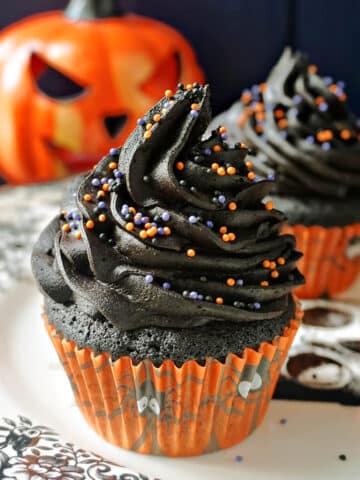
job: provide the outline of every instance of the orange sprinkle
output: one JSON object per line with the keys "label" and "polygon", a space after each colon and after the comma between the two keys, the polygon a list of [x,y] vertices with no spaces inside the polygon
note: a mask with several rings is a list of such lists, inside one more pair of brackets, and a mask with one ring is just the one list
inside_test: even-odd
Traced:
{"label": "orange sprinkle", "polygon": [[262,262],[262,266],[265,268],[270,268],[270,261],[266,259]]}
{"label": "orange sprinkle", "polygon": [[315,98],[315,103],[318,105],[322,104],[323,102],[324,104],[324,98],[321,96],[319,96]]}
{"label": "orange sprinkle", "polygon": [[146,131],[143,136],[144,136],[145,139],[150,139],[152,135],[152,132],[150,131]]}
{"label": "orange sprinkle", "polygon": [[280,265],[284,265],[286,262],[284,257],[280,257],[277,259],[277,263]]}
{"label": "orange sprinkle", "polygon": [[245,164],[248,169],[252,169],[253,167],[253,163],[249,161],[246,161]]}
{"label": "orange sprinkle", "polygon": [[266,84],[265,82],[261,82],[263,83],[259,84],[259,89],[262,94],[266,89]]}
{"label": "orange sprinkle", "polygon": [[249,172],[247,176],[248,179],[250,180],[254,180],[256,175],[255,174],[254,172]]}
{"label": "orange sprinkle", "polygon": [[275,270],[274,269],[271,273],[271,277],[274,278],[278,278],[279,276],[279,272]]}
{"label": "orange sprinkle", "polygon": [[85,225],[87,229],[93,229],[95,225],[93,220],[88,220]]}
{"label": "orange sprinkle", "polygon": [[262,133],[263,129],[262,125],[259,125],[259,124],[255,126],[255,128],[256,132],[261,133]]}
{"label": "orange sprinkle", "polygon": [[165,94],[164,92],[165,97],[169,98],[173,96],[173,91],[170,89],[165,90]]}
{"label": "orange sprinkle", "polygon": [[223,134],[227,132],[227,128],[223,126],[221,126],[218,131],[219,131],[220,134]]}
{"label": "orange sprinkle", "polygon": [[104,191],[100,190],[97,192],[97,198],[102,197],[104,197],[106,195]]}
{"label": "orange sprinkle", "polygon": [[146,130],[148,131],[152,129],[151,128],[153,127],[153,124],[152,123],[148,123],[146,126]]}
{"label": "orange sprinkle", "polygon": [[334,93],[338,90],[338,86],[335,84],[331,84],[328,88],[330,92]]}
{"label": "orange sprinkle", "polygon": [[159,114],[155,114],[153,117],[154,122],[156,122],[156,123],[160,121],[161,119],[161,115]]}
{"label": "orange sprinkle", "polygon": [[269,200],[265,203],[265,209],[269,211],[273,210],[274,206],[274,205],[273,201]]}
{"label": "orange sprinkle", "polygon": [[247,113],[243,113],[238,117],[237,122],[237,123],[239,127],[243,127],[245,125],[247,118],[248,120],[248,115]]}
{"label": "orange sprinkle", "polygon": [[145,230],[149,230],[152,226],[152,224],[150,223],[146,223],[144,226]]}
{"label": "orange sprinkle", "polygon": [[146,239],[148,236],[148,234],[146,230],[141,230],[139,234],[140,238],[142,239]]}
{"label": "orange sprinkle", "polygon": [[222,176],[226,175],[226,171],[224,167],[219,167],[217,170],[217,174],[220,176]]}
{"label": "orange sprinkle", "polygon": [[171,229],[169,227],[165,226],[163,229],[165,235],[169,236],[170,234],[171,236]]}
{"label": "orange sprinkle", "polygon": [[222,305],[224,301],[222,297],[217,297],[215,301],[217,303],[215,304]]}
{"label": "orange sprinkle", "polygon": [[276,268],[276,262],[272,261],[270,263],[270,269],[273,270]]}
{"label": "orange sprinkle", "polygon": [[177,170],[181,171],[184,170],[185,165],[184,164],[183,162],[179,161],[178,161],[175,166]]}
{"label": "orange sprinkle", "polygon": [[237,205],[236,202],[230,202],[228,205],[228,209],[232,211],[234,211],[237,209]]}
{"label": "orange sprinkle", "polygon": [[242,103],[247,103],[251,101],[252,99],[252,94],[249,92],[245,92],[241,95],[241,99],[240,97]]}
{"label": "orange sprinkle", "polygon": [[315,65],[313,64],[308,66],[308,71],[311,73],[317,73],[318,69],[319,68]]}
{"label": "orange sprinkle", "polygon": [[229,235],[225,233],[225,234],[222,235],[222,240],[227,243],[228,242],[230,241]]}
{"label": "orange sprinkle", "polygon": [[229,175],[235,175],[236,173],[236,168],[232,166],[231,166],[226,169],[226,173]]}
{"label": "orange sprinkle", "polygon": [[346,129],[345,129],[340,132],[340,136],[343,140],[347,140],[351,138],[351,131]]}
{"label": "orange sprinkle", "polygon": [[136,211],[135,207],[129,207],[129,209],[128,209],[130,213],[131,213],[135,214],[136,212]]}
{"label": "orange sprinkle", "polygon": [[222,147],[220,145],[216,145],[213,147],[213,151],[216,152],[218,152],[222,151]]}
{"label": "orange sprinkle", "polygon": [[107,218],[105,214],[101,214],[98,216],[98,220],[101,222],[105,222]]}
{"label": "orange sprinkle", "polygon": [[195,257],[196,253],[194,249],[189,249],[186,251],[186,255],[189,257]]}
{"label": "orange sprinkle", "polygon": [[212,163],[211,165],[211,169],[214,171],[217,171],[219,168],[219,164],[215,162],[216,163]]}
{"label": "orange sprinkle", "polygon": [[191,109],[194,110],[199,110],[199,104],[195,103],[194,102],[191,106]]}
{"label": "orange sprinkle", "polygon": [[260,285],[263,287],[267,287],[269,286],[269,282],[265,280],[263,281],[261,281]]}
{"label": "orange sprinkle", "polygon": [[241,142],[240,147],[246,149],[248,148],[247,145],[248,144],[242,143]]}
{"label": "orange sprinkle", "polygon": [[150,238],[154,237],[157,233],[157,228],[153,226],[151,228],[147,230],[147,233]]}
{"label": "orange sprinkle", "polygon": [[229,241],[233,241],[237,238],[236,237],[235,233],[231,232],[229,234],[228,232]]}
{"label": "orange sprinkle", "polygon": [[279,120],[278,124],[279,128],[283,129],[287,127],[288,125],[288,120],[285,118],[283,118]]}
{"label": "orange sprinkle", "polygon": [[254,111],[256,112],[260,112],[264,110],[264,104],[261,102],[256,102],[254,106],[253,107]]}
{"label": "orange sprinkle", "polygon": [[83,200],[86,202],[89,202],[93,199],[92,198],[91,194],[86,194],[83,196]]}
{"label": "orange sprinkle", "polygon": [[236,283],[235,279],[230,277],[230,279],[229,277],[226,281],[226,283],[229,287],[233,287]]}
{"label": "orange sprinkle", "polygon": [[189,83],[190,84],[187,84],[185,88],[187,88],[185,89],[189,91],[193,90],[193,85]]}
{"label": "orange sprinkle", "polygon": [[117,163],[115,162],[110,162],[108,167],[110,168],[108,169],[115,170],[117,167]]}
{"label": "orange sprinkle", "polygon": [[79,240],[82,238],[82,235],[80,231],[79,231],[75,233],[75,237],[78,241]]}
{"label": "orange sprinkle", "polygon": [[61,216],[65,217],[67,215],[67,211],[63,210],[61,212]]}
{"label": "orange sprinkle", "polygon": [[226,226],[221,226],[223,227],[220,227],[219,231],[222,235],[223,234],[227,233],[227,228]]}
{"label": "orange sprinkle", "polygon": [[103,184],[102,188],[104,192],[108,192],[110,189],[110,185],[108,183],[104,183],[106,184]]}
{"label": "orange sprinkle", "polygon": [[339,97],[338,97],[340,101],[345,101],[347,99],[347,95],[345,93],[341,93],[343,94],[339,95]]}
{"label": "orange sprinkle", "polygon": [[259,112],[255,114],[255,117],[257,121],[261,122],[265,120],[265,113],[263,112]]}
{"label": "orange sprinkle", "polygon": [[279,119],[283,118],[285,114],[283,110],[281,109],[275,109],[274,113],[274,117],[277,119]]}
{"label": "orange sprinkle", "polygon": [[333,139],[333,133],[331,130],[327,129],[325,130],[319,131],[316,136],[317,140],[320,142],[324,142],[329,141]]}
{"label": "orange sprinkle", "polygon": [[67,233],[70,232],[71,229],[69,224],[65,224],[62,226],[62,230]]}

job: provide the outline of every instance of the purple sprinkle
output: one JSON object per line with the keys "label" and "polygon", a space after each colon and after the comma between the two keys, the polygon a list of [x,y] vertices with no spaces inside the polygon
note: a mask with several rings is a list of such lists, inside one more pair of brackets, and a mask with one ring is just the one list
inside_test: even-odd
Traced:
{"label": "purple sprinkle", "polygon": [[144,126],[146,122],[145,122],[144,118],[139,118],[137,121],[137,125],[142,126]]}
{"label": "purple sprinkle", "polygon": [[337,88],[335,92],[336,95],[339,96],[344,94],[344,92],[339,88]]}
{"label": "purple sprinkle", "polygon": [[196,216],[192,215],[190,217],[189,215],[188,221],[189,219],[189,223],[194,224],[196,223],[198,219],[197,218]]}
{"label": "purple sprinkle", "polygon": [[305,140],[306,140],[307,143],[313,144],[315,141],[315,140],[314,136],[307,136]]}
{"label": "purple sprinkle", "polygon": [[253,182],[257,183],[261,181],[263,179],[259,176],[257,174],[254,178]]}
{"label": "purple sprinkle", "polygon": [[151,222],[151,224],[153,227],[157,227],[158,226],[156,222]]}
{"label": "purple sprinkle", "polygon": [[66,214],[65,218],[67,219],[65,220],[69,220],[68,221],[73,219],[73,214],[72,212],[68,212],[70,213]]}
{"label": "purple sprinkle", "polygon": [[223,140],[227,140],[228,139],[228,135],[225,133],[223,134],[221,134],[221,139]]}
{"label": "purple sprinkle", "polygon": [[132,221],[134,221],[134,224],[138,226],[142,224],[141,218],[139,217],[140,218],[136,218]]}
{"label": "purple sprinkle", "polygon": [[326,103],[321,103],[319,106],[319,110],[323,112],[327,111],[328,109],[328,104]]}
{"label": "purple sprinkle", "polygon": [[144,224],[149,223],[149,217],[146,216],[141,218],[141,222]]}
{"label": "purple sprinkle", "polygon": [[210,148],[206,148],[206,150],[205,148],[203,152],[206,156],[210,156],[212,153],[212,152]]}
{"label": "purple sprinkle", "polygon": [[114,183],[114,179],[110,178],[108,181],[108,184],[111,185]]}
{"label": "purple sprinkle", "polygon": [[77,227],[77,223],[73,221],[69,223],[69,225],[71,229],[76,229]]}
{"label": "purple sprinkle", "polygon": [[102,177],[101,180],[101,184],[103,184],[108,183],[108,179],[106,177]]}
{"label": "purple sprinkle", "polygon": [[287,423],[287,419],[285,418],[281,418],[280,420],[280,424],[284,425],[285,424]]}
{"label": "purple sprinkle", "polygon": [[197,118],[199,116],[199,112],[196,110],[192,110],[191,109],[190,114],[193,118]]}
{"label": "purple sprinkle", "polygon": [[271,181],[274,181],[275,179],[275,175],[273,174],[268,174],[267,179]]}
{"label": "purple sprinkle", "polygon": [[191,291],[189,294],[189,298],[192,299],[196,300],[198,296],[197,292],[195,291]]}
{"label": "purple sprinkle", "polygon": [[100,201],[97,206],[98,206],[99,209],[105,209],[106,207],[106,203],[104,201]]}
{"label": "purple sprinkle", "polygon": [[236,282],[237,285],[239,286],[243,286],[244,285],[244,281],[242,279],[238,279]]}
{"label": "purple sprinkle", "polygon": [[109,152],[111,156],[115,156],[119,155],[120,151],[120,149],[118,148],[111,148]]}
{"label": "purple sprinkle", "polygon": [[298,114],[298,109],[296,108],[290,108],[288,111],[288,117],[291,118],[296,118]]}
{"label": "purple sprinkle", "polygon": [[331,148],[331,144],[328,142],[323,142],[321,146],[323,150],[327,151]]}
{"label": "purple sprinkle", "polygon": [[148,273],[145,277],[145,282],[149,284],[153,282],[154,280],[154,279],[153,275],[149,274]]}
{"label": "purple sprinkle", "polygon": [[159,227],[157,231],[158,234],[160,235],[164,235],[164,231],[163,227]]}
{"label": "purple sprinkle", "polygon": [[284,139],[288,138],[287,137],[287,132],[283,130],[279,132],[280,136]]}
{"label": "purple sprinkle", "polygon": [[293,101],[297,104],[300,104],[302,102],[302,98],[301,95],[297,94],[293,97]]}
{"label": "purple sprinkle", "polygon": [[162,220],[167,222],[168,221],[170,220],[170,213],[166,211],[164,212],[163,212],[161,216]]}
{"label": "purple sprinkle", "polygon": [[205,298],[204,297],[202,294],[198,294],[197,296],[197,300],[200,301],[201,301]]}
{"label": "purple sprinkle", "polygon": [[323,80],[326,86],[328,86],[333,82],[333,78],[329,76],[325,76],[324,78],[323,76]]}
{"label": "purple sprinkle", "polygon": [[239,455],[238,455],[236,456],[235,457],[235,461],[239,463],[243,461],[243,456]]}
{"label": "purple sprinkle", "polygon": [[261,304],[259,302],[255,302],[253,305],[253,306],[255,310],[259,310],[261,308]]}
{"label": "purple sprinkle", "polygon": [[251,87],[251,92],[254,94],[258,94],[260,90],[259,85],[256,84]]}
{"label": "purple sprinkle", "polygon": [[122,172],[118,171],[120,170],[115,170],[114,173],[113,172],[115,178],[122,178],[123,175]]}
{"label": "purple sprinkle", "polygon": [[274,109],[274,105],[266,105],[265,110],[267,112],[271,113]]}
{"label": "purple sprinkle", "polygon": [[164,108],[166,109],[170,108],[170,104],[171,105],[168,101],[164,103]]}
{"label": "purple sprinkle", "polygon": [[171,284],[168,282],[164,282],[162,285],[163,288],[165,289],[169,289],[171,288]]}
{"label": "purple sprinkle", "polygon": [[345,82],[343,81],[338,81],[337,84],[338,87],[343,90],[345,87]]}
{"label": "purple sprinkle", "polygon": [[91,185],[95,187],[101,186],[99,185],[101,184],[99,179],[98,178],[94,178],[93,180],[92,178]]}
{"label": "purple sprinkle", "polygon": [[214,223],[210,220],[209,219],[206,223],[207,227],[211,229],[214,227]]}
{"label": "purple sprinkle", "polygon": [[226,202],[226,197],[223,195],[219,195],[218,197],[218,201],[223,204]]}
{"label": "purple sprinkle", "polygon": [[78,221],[81,220],[81,216],[79,212],[73,212],[73,219]]}

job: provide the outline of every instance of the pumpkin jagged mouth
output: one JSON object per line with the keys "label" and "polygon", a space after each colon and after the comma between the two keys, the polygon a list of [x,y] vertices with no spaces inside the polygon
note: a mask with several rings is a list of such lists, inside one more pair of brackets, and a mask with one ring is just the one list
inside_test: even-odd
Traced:
{"label": "pumpkin jagged mouth", "polygon": [[65,165],[71,172],[76,173],[85,171],[93,167],[100,159],[101,155],[89,154],[85,152],[78,153],[74,152],[67,148],[56,144],[50,140],[46,140],[45,142],[47,146],[51,151],[53,155]]}

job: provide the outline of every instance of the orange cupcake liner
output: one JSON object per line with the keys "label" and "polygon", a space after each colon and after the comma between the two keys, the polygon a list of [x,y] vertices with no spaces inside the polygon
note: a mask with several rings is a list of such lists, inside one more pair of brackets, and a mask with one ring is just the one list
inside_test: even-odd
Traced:
{"label": "orange cupcake liner", "polygon": [[297,242],[297,249],[303,253],[303,256],[298,263],[298,268],[305,277],[306,283],[294,291],[297,297],[303,299],[311,299],[320,297],[326,295],[332,297],[345,291],[351,287],[355,282],[360,272],[360,256],[353,258],[348,257],[347,250],[349,246],[349,242],[355,237],[360,237],[360,223],[355,224],[343,227],[331,227],[295,225],[294,226],[286,225],[282,233],[295,235]]}
{"label": "orange cupcake liner", "polygon": [[257,351],[247,348],[240,357],[230,353],[224,363],[209,357],[203,366],[194,361],[188,361],[178,368],[172,360],[165,360],[158,368],[147,359],[135,365],[130,357],[123,357],[113,362],[107,353],[95,354],[90,348],[80,348],[73,342],[62,337],[43,315],[46,328],[70,381],[78,406],[91,427],[106,440],[120,447],[140,453],[173,456],[193,456],[229,447],[245,439],[262,421],[275,388],[282,365],[300,324],[302,313],[298,309],[295,320],[291,320],[281,336],[276,337],[271,343],[262,342]]}

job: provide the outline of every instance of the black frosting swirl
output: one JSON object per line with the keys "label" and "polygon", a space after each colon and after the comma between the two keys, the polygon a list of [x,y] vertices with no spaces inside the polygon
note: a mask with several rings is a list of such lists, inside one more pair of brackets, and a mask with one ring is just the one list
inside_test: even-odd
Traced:
{"label": "black frosting swirl", "polygon": [[244,91],[240,101],[229,110],[227,118],[220,116],[226,125],[232,122],[232,133],[236,138],[240,137],[258,153],[254,161],[256,170],[259,174],[275,176],[275,193],[297,196],[308,193],[329,198],[345,198],[358,195],[360,184],[360,133],[357,121],[347,108],[343,82],[334,83],[331,78],[318,76],[315,65],[310,65],[305,55],[298,52],[294,53],[287,47],[271,72],[266,82]]}
{"label": "black frosting swirl", "polygon": [[65,196],[63,211],[42,233],[33,253],[33,271],[44,293],[56,302],[67,305],[74,304],[90,315],[110,322],[114,327],[125,330],[149,326],[183,328],[203,325],[213,321],[245,322],[278,318],[293,307],[291,290],[304,280],[295,267],[300,254],[294,250],[295,240],[291,235],[278,235],[284,220],[283,214],[261,201],[273,189],[270,181],[257,181],[250,162],[246,161],[247,149],[238,145],[232,148],[226,143],[225,129],[219,128],[206,139],[200,140],[210,121],[209,89],[195,84],[185,89],[182,85],[174,95],[170,92],[139,121],[137,127],[121,149],[113,149],[104,157],[90,174],[78,180]]}

